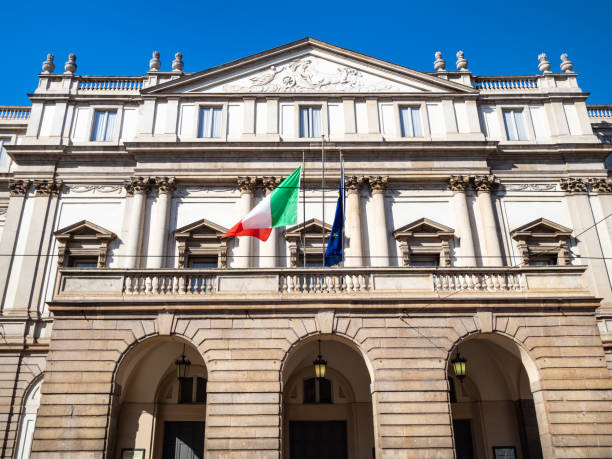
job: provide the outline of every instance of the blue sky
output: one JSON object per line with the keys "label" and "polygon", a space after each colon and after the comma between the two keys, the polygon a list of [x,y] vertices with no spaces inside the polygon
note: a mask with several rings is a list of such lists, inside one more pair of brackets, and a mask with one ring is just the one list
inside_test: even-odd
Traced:
{"label": "blue sky", "polygon": [[433,71],[434,51],[441,50],[448,68],[454,70],[456,50],[463,49],[473,72],[480,75],[537,73],[537,54],[546,51],[554,71],[559,71],[560,53],[567,52],[574,65],[582,89],[591,93],[587,103],[612,103],[612,70],[610,22],[612,1],[587,1],[543,0],[521,2],[379,1],[312,0],[303,2],[273,1],[204,0],[188,2],[151,0],[145,3],[136,1],[74,2],[54,2],[46,1],[6,1],[2,7],[1,58],[0,104],[29,104],[27,94],[35,90],[42,63],[48,51],[56,55],[56,72],[62,71],[69,52],[77,54],[78,74],[97,75],[137,75],[146,72],[153,49],[161,52],[162,70],[169,70],[173,54],[177,51],[183,52],[186,72],[198,71],[308,36],[421,71]]}

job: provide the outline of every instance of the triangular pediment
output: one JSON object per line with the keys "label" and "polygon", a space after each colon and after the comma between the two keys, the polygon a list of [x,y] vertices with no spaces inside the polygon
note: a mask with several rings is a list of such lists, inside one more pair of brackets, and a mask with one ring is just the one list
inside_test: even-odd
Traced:
{"label": "triangular pediment", "polygon": [[452,237],[455,231],[451,228],[429,219],[426,218],[422,218],[417,220],[399,228],[392,233],[395,238],[406,237],[432,236],[439,237]]}
{"label": "triangular pediment", "polygon": [[224,94],[319,93],[469,93],[476,92],[473,88],[446,80],[438,77],[340,48],[311,38],[307,38],[283,46],[200,72],[192,74],[143,90],[142,93],[175,93]]}
{"label": "triangular pediment", "polygon": [[55,237],[58,239],[76,239],[80,238],[85,239],[106,239],[110,240],[114,239],[116,235],[102,227],[101,227],[86,220],[82,220],[54,232]]}
{"label": "triangular pediment", "polygon": [[520,238],[538,236],[564,236],[569,237],[573,230],[544,218],[539,218],[522,226],[515,229],[511,232],[511,236],[516,239]]}
{"label": "triangular pediment", "polygon": [[303,235],[310,236],[321,237],[324,227],[326,237],[328,236],[331,230],[331,225],[327,223],[323,224],[323,222],[315,218],[294,226],[288,229],[284,232],[284,236],[287,240],[294,239],[300,239]]}
{"label": "triangular pediment", "polygon": [[185,238],[189,238],[197,235],[202,236],[206,236],[219,237],[226,233],[228,229],[205,219],[202,219],[175,230],[174,234],[176,239]]}

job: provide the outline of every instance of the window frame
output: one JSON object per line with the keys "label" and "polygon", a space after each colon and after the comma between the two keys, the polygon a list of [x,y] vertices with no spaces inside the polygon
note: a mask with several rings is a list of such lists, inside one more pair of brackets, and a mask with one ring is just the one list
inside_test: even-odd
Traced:
{"label": "window frame", "polygon": [[[428,121],[429,120],[424,120],[424,116],[422,104],[398,104],[396,113],[398,118],[399,128],[397,132],[399,136],[403,139],[417,138],[420,139],[425,138],[424,121]],[[405,135],[403,126],[405,125],[402,121],[402,110],[406,110],[404,109],[408,109],[410,114],[410,122],[413,133],[414,133],[414,118],[413,111],[415,108],[418,112],[418,118],[420,125],[420,135]]]}
{"label": "window frame", "polygon": [[[326,131],[325,126],[326,120],[328,124],[327,116],[324,117],[324,111],[328,108],[326,103],[324,108],[323,104],[319,104],[321,105],[314,103],[316,104],[299,104],[297,112],[297,119],[298,127],[297,134],[300,139],[319,139],[323,136],[328,134]],[[308,110],[308,124],[309,132],[312,128],[313,124],[312,109],[318,109],[320,113],[320,135],[316,136],[302,135],[302,110]]]}
{"label": "window frame", "polygon": [[[194,128],[193,137],[200,141],[219,141],[227,139],[227,119],[228,103],[211,102],[213,103],[202,102],[195,104],[196,110],[196,119],[194,123]],[[200,123],[202,110],[207,108],[210,109],[219,109],[221,113],[220,128],[219,127],[220,137],[200,137]]]}
{"label": "window frame", "polygon": [[[500,141],[504,142],[527,143],[525,142],[535,141],[535,133],[533,123],[528,105],[526,104],[514,105],[503,104],[496,107],[500,129]],[[521,111],[523,116],[525,136],[525,139],[517,140],[510,140],[506,126],[504,114],[507,111]]]}
{"label": "window frame", "polygon": [[[119,131],[122,118],[119,114],[119,108],[115,107],[93,106],[92,114],[90,124],[90,131],[89,142],[102,143],[111,143],[117,141],[119,138]],[[110,139],[94,139],[95,132],[96,118],[96,113],[111,113],[111,112],[115,113],[115,119],[113,129]],[[105,128],[104,132],[107,133],[108,129],[108,116],[105,122]]]}

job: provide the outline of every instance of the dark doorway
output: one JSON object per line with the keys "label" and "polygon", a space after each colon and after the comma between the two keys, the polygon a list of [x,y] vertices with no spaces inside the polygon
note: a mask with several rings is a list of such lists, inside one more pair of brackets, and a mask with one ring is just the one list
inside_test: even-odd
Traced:
{"label": "dark doorway", "polygon": [[474,459],[471,426],[471,422],[468,418],[464,420],[453,420],[456,456],[457,459]]}
{"label": "dark doorway", "polygon": [[165,422],[164,427],[164,436],[163,459],[203,459],[204,455],[204,422]]}
{"label": "dark doorway", "polygon": [[290,459],[347,459],[347,434],[346,421],[291,421],[289,434],[290,444]]}

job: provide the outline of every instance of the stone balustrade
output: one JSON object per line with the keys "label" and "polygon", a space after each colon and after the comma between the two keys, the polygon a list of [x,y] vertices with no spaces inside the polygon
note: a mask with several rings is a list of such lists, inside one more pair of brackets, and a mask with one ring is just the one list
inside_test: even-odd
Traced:
{"label": "stone balustrade", "polygon": [[586,266],[545,266],[512,268],[498,267],[466,268],[462,267],[436,268],[415,267],[411,268],[336,268],[332,269],[312,268],[191,269],[87,269],[65,268],[60,270],[52,303],[83,305],[82,300],[101,302],[181,302],[206,301],[216,298],[221,300],[281,302],[285,300],[300,301],[310,298],[329,298],[350,296],[365,301],[405,298],[423,298],[442,299],[452,296],[464,297],[476,296],[484,298],[501,294],[507,299],[514,294],[523,299],[527,297],[558,299],[564,297],[590,297],[582,278]]}
{"label": "stone balustrade", "polygon": [[511,91],[518,92],[538,90],[538,76],[474,76],[474,87],[483,92],[506,92]]}
{"label": "stone balustrade", "polygon": [[138,94],[143,87],[146,77],[140,76],[124,76],[120,77],[110,76],[78,76],[78,91],[80,94],[119,93],[123,94],[128,93]]}
{"label": "stone balustrade", "polygon": [[612,122],[612,107],[611,103],[606,105],[587,105],[587,113],[592,123],[593,122]]}
{"label": "stone balustrade", "polygon": [[0,106],[0,120],[19,121],[26,121],[29,119],[31,111],[31,106]]}

